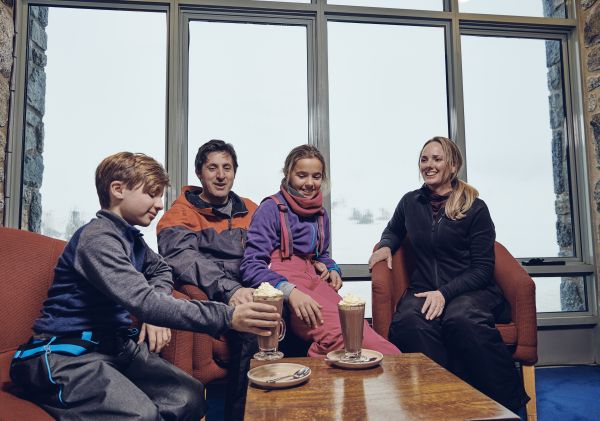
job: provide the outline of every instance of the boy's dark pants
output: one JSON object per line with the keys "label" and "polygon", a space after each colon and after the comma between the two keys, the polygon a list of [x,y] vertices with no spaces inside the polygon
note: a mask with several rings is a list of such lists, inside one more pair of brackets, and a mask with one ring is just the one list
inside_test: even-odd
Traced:
{"label": "boy's dark pants", "polygon": [[122,338],[113,354],[92,352],[78,356],[70,356],[53,353],[43,354],[30,359],[14,362],[11,368],[11,376],[14,382],[23,388],[27,398],[39,405],[58,420],[193,420],[198,421],[205,413],[204,388],[202,384],[181,370],[160,358],[157,354],[150,353],[145,342],[139,345],[129,338]]}
{"label": "boy's dark pants", "polygon": [[507,347],[503,342],[499,332],[495,327],[495,322],[502,323],[510,319],[510,306],[503,297],[487,290],[472,291],[461,295],[450,301],[440,317],[428,321],[421,312],[425,299],[414,297],[415,291],[409,288],[400,301],[392,320],[389,333],[390,340],[403,352],[421,352],[503,405],[514,411],[518,411],[529,400]]}

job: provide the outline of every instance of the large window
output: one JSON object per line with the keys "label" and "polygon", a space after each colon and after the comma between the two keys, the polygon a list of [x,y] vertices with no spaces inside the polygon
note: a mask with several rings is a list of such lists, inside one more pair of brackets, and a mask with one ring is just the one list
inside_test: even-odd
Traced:
{"label": "large window", "polygon": [[265,197],[279,190],[285,156],[295,146],[308,142],[307,37],[305,26],[293,26],[192,21],[190,25],[188,143],[188,184],[199,184],[194,169],[194,159],[199,146],[214,137],[234,144],[240,166],[236,175],[234,191],[259,203]]}
{"label": "large window", "polygon": [[[160,13],[31,6],[30,29],[28,73],[23,189],[23,206],[31,211],[24,214],[22,225],[50,236],[67,239],[82,225],[90,220],[100,207],[94,185],[94,171],[102,158],[120,151],[142,152],[164,163],[165,157],[166,31],[166,13]],[[156,249],[155,224],[143,230],[149,244]]]}
{"label": "large window", "polygon": [[328,26],[330,107],[330,155],[331,177],[332,251],[339,264],[365,264],[403,193],[420,187],[417,162],[420,148],[425,141],[435,135],[448,136],[446,81],[445,40],[443,27],[420,27],[404,25],[385,25],[330,22]]}
{"label": "large window", "polygon": [[[65,239],[99,207],[93,185],[93,171],[102,157],[120,150],[141,151],[165,163],[173,181],[166,200],[173,201],[184,184],[198,184],[192,163],[199,145],[214,137],[235,145],[240,165],[233,190],[257,202],[278,189],[284,157],[293,146],[307,142],[320,147],[331,171],[325,198],[332,224],[332,254],[346,274],[342,294],[351,291],[368,298],[371,289],[366,262],[402,195],[421,186],[416,159],[424,141],[436,135],[451,136],[463,153],[467,163],[461,176],[476,187],[490,208],[498,238],[536,280],[539,312],[555,312],[551,317],[582,317],[592,321],[594,263],[592,257],[584,145],[578,120],[580,90],[573,53],[578,35],[572,2],[553,1],[423,0],[326,0],[162,2],[118,1],[24,0],[18,4],[21,18],[18,42],[14,128],[10,132],[10,169],[6,181],[13,193],[6,205],[6,225],[29,229]],[[152,226],[145,233],[150,245],[156,242]]]}

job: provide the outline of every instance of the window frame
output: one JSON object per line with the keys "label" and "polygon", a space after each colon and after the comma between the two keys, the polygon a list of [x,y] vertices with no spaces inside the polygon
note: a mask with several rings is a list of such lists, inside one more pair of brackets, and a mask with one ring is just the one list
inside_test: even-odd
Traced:
{"label": "window frame", "polygon": [[[396,24],[445,27],[445,37],[449,134],[465,152],[465,125],[461,59],[461,35],[524,37],[561,40],[566,126],[565,134],[569,149],[571,198],[575,247],[575,257],[559,258],[567,263],[564,267],[526,266],[529,275],[584,276],[588,311],[572,313],[563,312],[538,314],[539,326],[596,324],[598,320],[592,222],[592,207],[588,174],[583,115],[583,85],[579,52],[579,31],[575,1],[565,0],[567,18],[552,18],[460,13],[457,0],[443,0],[444,11],[434,11],[340,5],[328,5],[326,0],[313,0],[309,3],[300,3],[242,0],[116,0],[107,1],[90,0],[23,0],[15,4],[15,48],[11,106],[7,144],[5,191],[5,226],[20,228],[25,117],[28,34],[28,13],[30,5],[42,6],[165,12],[167,21],[167,72],[165,154],[173,185],[167,190],[166,203],[171,203],[185,183],[187,176],[187,49],[188,24],[190,20],[306,25],[307,29],[308,81],[308,140],[324,153],[326,160],[330,161],[327,23],[331,21],[343,22]],[[342,265],[346,281],[368,281],[370,277],[366,264]],[[331,198],[328,193],[325,197],[326,208],[330,209]],[[465,164],[462,175],[468,180]]]}

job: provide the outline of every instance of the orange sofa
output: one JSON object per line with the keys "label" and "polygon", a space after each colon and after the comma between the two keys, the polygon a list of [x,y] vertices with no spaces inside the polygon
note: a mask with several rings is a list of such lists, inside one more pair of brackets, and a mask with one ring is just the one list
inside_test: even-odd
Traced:
{"label": "orange sofa", "polygon": [[[34,421],[53,420],[51,416],[34,404],[19,397],[19,390],[11,381],[9,376],[10,362],[18,346],[30,337],[32,324],[38,316],[49,287],[52,282],[56,263],[65,246],[65,242],[38,234],[20,230],[0,227],[0,286],[2,290],[0,294],[0,319],[2,324],[0,330],[0,420],[30,420]],[[163,352],[162,356],[187,372],[193,374],[192,356],[193,350],[193,333],[173,330],[170,346]],[[174,296],[183,299],[189,298],[178,292],[174,292]]]}

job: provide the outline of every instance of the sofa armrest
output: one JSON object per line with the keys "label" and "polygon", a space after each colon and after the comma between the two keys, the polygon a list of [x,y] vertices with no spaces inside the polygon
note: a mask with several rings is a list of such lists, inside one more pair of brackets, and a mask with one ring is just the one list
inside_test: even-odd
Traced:
{"label": "sofa armrest", "polygon": [[503,292],[505,297],[511,306],[511,318],[517,330],[517,341],[516,348],[513,354],[514,359],[530,364],[537,362],[537,320],[535,294],[535,284],[529,275],[500,242],[495,244],[495,258],[494,279]]}
{"label": "sofa armrest", "polygon": [[[188,354],[191,360],[192,375],[201,382],[206,384],[213,380],[225,378],[227,371],[225,368],[229,361],[229,352],[226,339],[223,335],[221,338],[216,339],[209,335],[197,332],[193,334],[193,347]],[[208,300],[206,294],[196,286],[187,284],[182,284],[177,287],[178,290],[192,299],[204,301]]]}
{"label": "sofa armrest", "polygon": [[[171,341],[169,346],[164,347],[161,353],[162,357],[187,373],[193,375],[192,353],[193,351],[193,332],[171,329]],[[173,298],[189,300],[189,297],[177,291],[173,291]]]}

